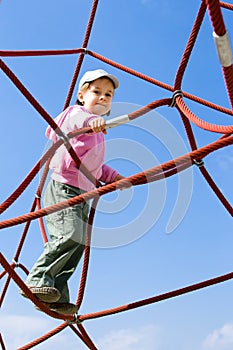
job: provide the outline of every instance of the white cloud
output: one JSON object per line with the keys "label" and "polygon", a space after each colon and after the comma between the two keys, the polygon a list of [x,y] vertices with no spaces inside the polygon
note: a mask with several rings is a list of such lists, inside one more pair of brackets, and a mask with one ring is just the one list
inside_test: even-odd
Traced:
{"label": "white cloud", "polygon": [[[45,334],[61,324],[62,321],[48,318],[42,314],[37,316],[13,315],[1,314],[0,325],[1,331],[7,350],[14,350],[24,345]],[[159,337],[161,341],[161,334],[159,327],[152,325],[148,325],[135,329],[119,329],[111,332],[100,339],[93,339],[98,349],[105,350],[140,350],[144,349],[149,350],[159,350],[161,343]],[[68,328],[64,330],[37,346],[38,350],[46,350],[52,348],[59,350],[63,350],[67,348],[67,344],[77,345],[79,349],[86,349],[86,347],[80,339]]]}
{"label": "white cloud", "polygon": [[233,163],[233,156],[230,152],[227,154],[223,154],[216,157],[216,160],[219,168],[223,171],[232,171]]}
{"label": "white cloud", "polygon": [[222,328],[215,330],[210,334],[207,336],[203,343],[203,347],[204,349],[213,350],[231,350],[233,347],[233,324],[229,323],[225,324]]}
{"label": "white cloud", "polygon": [[[62,321],[56,321],[48,318],[44,315],[36,317],[37,316],[10,315],[6,315],[1,314],[0,325],[1,333],[6,346],[7,350],[14,350],[28,343],[52,330],[54,328],[58,326]],[[49,348],[54,348],[57,350],[65,350],[67,343],[71,343],[75,341],[75,336],[72,332],[65,334],[63,330],[62,332],[46,341],[42,343],[38,346],[38,350],[45,350]]]}
{"label": "white cloud", "polygon": [[136,329],[122,329],[113,331],[105,336],[97,342],[97,346],[102,350],[142,350],[140,349],[154,350],[159,349],[159,344],[158,340],[159,332],[159,328],[153,325],[149,325]]}
{"label": "white cloud", "polygon": [[46,322],[44,323],[42,319],[34,317],[21,316],[17,315],[1,315],[0,326],[3,338],[6,343],[7,349],[16,349],[20,345],[22,345],[30,340],[30,336],[35,336],[37,332],[45,330]]}

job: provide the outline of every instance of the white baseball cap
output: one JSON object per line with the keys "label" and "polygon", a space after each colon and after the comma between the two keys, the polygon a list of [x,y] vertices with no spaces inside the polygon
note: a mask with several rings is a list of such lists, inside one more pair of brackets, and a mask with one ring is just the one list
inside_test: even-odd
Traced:
{"label": "white baseball cap", "polygon": [[87,82],[91,82],[97,79],[102,77],[106,77],[110,79],[112,81],[115,88],[115,89],[119,87],[119,83],[118,79],[114,76],[101,69],[96,69],[98,70],[88,71],[86,72],[80,80],[78,88],[80,90],[81,87]]}

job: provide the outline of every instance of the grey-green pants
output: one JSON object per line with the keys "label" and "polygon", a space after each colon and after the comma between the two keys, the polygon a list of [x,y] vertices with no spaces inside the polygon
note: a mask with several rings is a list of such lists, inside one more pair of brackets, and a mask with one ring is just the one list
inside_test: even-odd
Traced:
{"label": "grey-green pants", "polygon": [[[82,256],[85,246],[86,229],[89,211],[89,205],[86,201],[82,203],[59,211],[46,216],[47,227],[51,240],[45,244],[43,252],[34,265],[26,280],[26,285],[39,287],[46,286],[56,287],[61,293],[61,297],[58,302],[69,302],[69,292],[67,282],[75,270]],[[74,197],[84,192],[78,188],[51,180],[48,185],[45,192],[44,201],[45,207]]]}

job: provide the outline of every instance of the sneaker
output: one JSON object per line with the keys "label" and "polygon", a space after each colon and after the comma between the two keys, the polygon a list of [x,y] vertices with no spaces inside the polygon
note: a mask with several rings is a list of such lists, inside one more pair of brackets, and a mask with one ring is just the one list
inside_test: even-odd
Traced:
{"label": "sneaker", "polygon": [[[60,299],[61,295],[58,289],[57,289],[53,287],[28,287],[30,290],[40,301],[48,303],[54,303]],[[21,290],[20,289],[20,294],[25,297],[27,297],[25,293]]]}
{"label": "sneaker", "polygon": [[51,303],[48,305],[49,309],[60,314],[69,314],[73,315],[73,314],[77,313],[78,309],[78,306],[74,304],[70,303],[66,302],[68,303]]}

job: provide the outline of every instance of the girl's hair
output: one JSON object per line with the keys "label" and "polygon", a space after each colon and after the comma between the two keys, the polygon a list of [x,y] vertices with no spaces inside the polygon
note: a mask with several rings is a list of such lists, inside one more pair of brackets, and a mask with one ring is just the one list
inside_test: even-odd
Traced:
{"label": "girl's hair", "polygon": [[[85,83],[84,83],[80,89],[80,91],[87,91],[89,88],[91,83],[87,82]],[[83,102],[80,102],[77,96],[76,104],[81,105],[83,106]]]}

